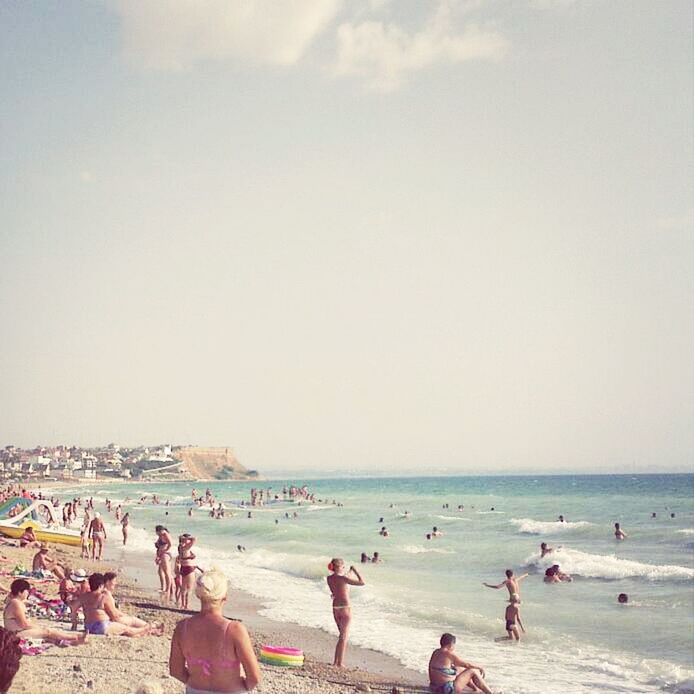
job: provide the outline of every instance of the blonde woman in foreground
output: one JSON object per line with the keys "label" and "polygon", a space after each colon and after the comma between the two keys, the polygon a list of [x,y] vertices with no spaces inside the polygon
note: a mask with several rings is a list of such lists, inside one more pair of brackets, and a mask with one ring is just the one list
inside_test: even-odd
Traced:
{"label": "blonde woman in foreground", "polygon": [[226,619],[223,615],[223,609],[227,596],[228,586],[226,576],[217,569],[212,569],[198,576],[195,585],[195,593],[201,602],[200,613],[178,623],[173,634],[169,662],[170,675],[186,684],[186,694],[210,694],[214,693],[241,694],[255,688],[260,683],[260,670],[247,629],[242,623]]}

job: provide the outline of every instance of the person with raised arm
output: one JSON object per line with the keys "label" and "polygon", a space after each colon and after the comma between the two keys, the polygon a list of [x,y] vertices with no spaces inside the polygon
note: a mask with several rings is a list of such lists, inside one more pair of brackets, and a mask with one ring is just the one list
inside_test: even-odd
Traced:
{"label": "person with raised arm", "polygon": [[513,600],[515,599],[520,603],[520,593],[519,582],[528,576],[530,574],[526,573],[516,578],[512,569],[508,569],[505,571],[506,579],[497,585],[487,584],[489,583],[483,583],[484,586],[493,589],[499,589],[506,587],[509,593],[509,599]]}
{"label": "person with raised arm", "polygon": [[349,586],[362,586],[366,584],[354,566],[350,566],[349,571],[345,572],[344,560],[340,558],[333,558],[328,567],[332,574],[326,578],[331,593],[333,616],[339,632],[339,636],[336,646],[333,665],[342,668],[349,634],[349,628],[351,620],[351,607],[349,597]]}

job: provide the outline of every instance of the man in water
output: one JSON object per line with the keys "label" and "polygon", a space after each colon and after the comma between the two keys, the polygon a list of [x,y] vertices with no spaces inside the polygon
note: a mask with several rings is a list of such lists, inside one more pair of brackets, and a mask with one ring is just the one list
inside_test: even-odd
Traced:
{"label": "man in water", "polygon": [[439,530],[438,530],[437,526],[434,526],[431,533],[432,537],[439,537],[443,535],[443,532]]}
{"label": "man in water", "polygon": [[518,577],[515,577],[513,572],[510,568],[505,571],[506,579],[498,585],[487,584],[489,583],[483,583],[484,586],[494,589],[500,589],[505,586],[508,590],[510,599],[512,600],[516,599],[520,604],[520,595],[519,582],[528,576],[530,574],[526,573]]}
{"label": "man in water", "polygon": [[619,523],[615,523],[614,528],[615,526],[615,533],[614,531],[615,538],[619,541],[625,540],[627,536],[621,528]]}
{"label": "man in water", "polygon": [[344,560],[340,558],[333,558],[328,567],[333,573],[326,579],[332,595],[333,605],[333,616],[339,632],[339,636],[335,651],[333,665],[342,668],[349,632],[349,627],[351,620],[351,607],[349,599],[349,586],[361,586],[366,585],[358,572],[353,566],[345,573]]}
{"label": "man in water", "polygon": [[558,520],[558,522],[563,523],[565,522],[564,516],[563,515],[559,515]]}
{"label": "man in water", "polygon": [[371,560],[372,563],[377,563],[381,562],[379,552],[374,552],[373,556]]}
{"label": "man in water", "polygon": [[543,542],[542,542],[540,546],[541,552],[541,558],[543,558],[548,554],[554,551],[553,548],[547,546],[547,543]]}
{"label": "man in water", "polygon": [[621,604],[627,604],[629,599],[628,594],[624,593],[620,593],[618,596],[618,602]]}
{"label": "man in water", "polygon": [[456,637],[449,633],[444,633],[440,639],[440,648],[433,651],[428,666],[431,694],[460,694],[469,684],[475,691],[487,694],[494,694],[484,680],[485,672],[481,667],[463,660],[454,653]]}

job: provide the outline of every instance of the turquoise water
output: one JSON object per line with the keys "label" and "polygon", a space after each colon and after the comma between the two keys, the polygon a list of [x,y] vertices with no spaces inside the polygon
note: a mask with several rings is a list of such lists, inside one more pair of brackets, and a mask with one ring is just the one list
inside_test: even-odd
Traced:
{"label": "turquoise water", "polygon": [[[132,551],[153,552],[153,525],[162,522],[174,533],[190,531],[198,538],[200,564],[222,566],[235,586],[261,598],[266,616],[335,632],[325,579],[329,557],[342,556],[361,570],[368,585],[353,590],[354,618],[352,642],[392,654],[410,667],[423,670],[441,632],[449,630],[458,636],[458,650],[464,658],[485,664],[491,684],[509,693],[623,691],[627,692],[694,691],[694,475],[629,475],[621,476],[558,476],[284,480],[261,483],[279,493],[285,483],[306,484],[324,502],[315,505],[282,503],[254,510],[251,520],[239,508],[233,517],[214,521],[199,509],[189,518],[191,484],[138,485],[134,483],[79,489],[83,496],[94,494],[98,507],[105,497],[121,501],[126,495],[133,522]],[[500,583],[506,568],[532,573],[522,584],[522,615],[528,634],[521,646],[494,643],[494,637],[505,635],[502,621],[506,592],[486,589],[481,582]],[[230,509],[258,483],[211,483],[208,488]],[[545,566],[555,562],[574,577],[574,583],[547,586],[542,580]],[[141,494],[156,493],[171,506],[136,503]],[[358,564],[361,552],[382,554],[382,565]],[[619,521],[629,537],[624,543],[614,541],[613,523]],[[556,549],[554,555],[540,562],[539,545],[543,540]],[[445,534],[428,542],[424,536],[436,524]],[[621,607],[615,600],[620,591],[630,594],[630,605]],[[378,536],[380,525],[388,526],[390,538]],[[286,511],[299,513],[298,519],[285,519]],[[236,551],[237,543],[247,547],[245,554]],[[567,523],[555,522],[562,513]]]}

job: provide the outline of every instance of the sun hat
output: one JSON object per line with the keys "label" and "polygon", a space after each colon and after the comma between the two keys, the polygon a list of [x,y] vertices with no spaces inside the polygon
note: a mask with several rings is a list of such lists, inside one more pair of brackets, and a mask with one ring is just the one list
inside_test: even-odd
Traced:
{"label": "sun hat", "polygon": [[79,569],[74,571],[70,574],[70,578],[72,581],[79,582],[85,581],[87,578],[87,572],[83,569]]}

